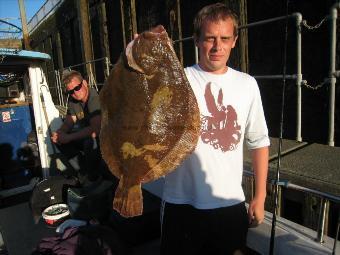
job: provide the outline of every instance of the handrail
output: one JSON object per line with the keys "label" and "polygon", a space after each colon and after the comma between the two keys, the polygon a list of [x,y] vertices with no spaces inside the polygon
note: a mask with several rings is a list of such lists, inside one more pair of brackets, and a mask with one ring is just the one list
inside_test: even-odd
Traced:
{"label": "handrail", "polygon": [[[282,79],[283,77],[283,75],[254,75],[252,76],[256,79]],[[291,74],[293,75],[285,75],[285,78],[288,79],[295,80],[297,79],[297,75],[295,74]]]}
{"label": "handrail", "polygon": [[302,142],[301,128],[302,116],[301,118],[302,112],[302,102],[301,104],[302,98],[301,88],[302,82],[302,56],[301,37],[301,33],[302,13],[294,13],[287,16],[282,16],[251,23],[239,27],[239,29],[244,29],[257,26],[266,24],[278,21],[285,20],[288,18],[295,18],[296,22],[296,59],[297,63],[296,76],[297,101],[297,106],[296,127],[296,139],[298,142]]}
{"label": "handrail", "polygon": [[98,62],[103,60],[107,61],[107,57],[103,57],[101,58],[100,58],[84,62],[74,65],[68,66],[69,67],[64,67],[63,70],[68,69],[72,69],[72,68],[81,66],[91,63]]}
{"label": "handrail", "polygon": [[239,26],[239,29],[243,29],[260,25],[267,24],[278,21],[284,20],[288,18],[295,18],[300,15],[302,15],[299,13],[293,13],[293,14],[286,16],[282,16],[274,18],[272,18],[260,21],[254,22],[241,26]]}
{"label": "handrail", "polygon": [[[280,185],[286,188],[292,189],[303,192],[326,198],[328,200],[332,201],[336,203],[340,203],[340,196],[333,195],[328,193],[305,187],[298,185],[292,183],[286,180],[282,180],[279,182],[283,185]],[[252,171],[247,170],[243,170],[244,174],[251,177],[255,175],[254,174]]]}
{"label": "handrail", "polygon": [[[285,180],[281,180],[280,182],[280,186],[288,189],[292,189],[298,191],[314,195],[321,198],[321,203],[318,224],[317,231],[317,235],[315,239],[316,242],[322,243],[324,239],[325,220],[326,214],[327,202],[331,201],[335,203],[340,204],[340,196],[333,195],[328,193],[309,188],[294,184],[289,181]],[[244,175],[250,177],[254,177],[254,173],[251,171],[244,169],[243,171]],[[333,252],[335,251],[336,247],[337,238],[334,238],[334,242]]]}

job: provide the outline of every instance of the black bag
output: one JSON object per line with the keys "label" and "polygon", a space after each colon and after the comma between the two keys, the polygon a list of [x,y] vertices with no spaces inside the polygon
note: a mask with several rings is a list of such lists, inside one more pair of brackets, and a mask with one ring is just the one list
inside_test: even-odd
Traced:
{"label": "black bag", "polygon": [[42,182],[37,183],[32,192],[29,203],[30,208],[31,208],[35,223],[39,223],[38,222],[41,216],[42,211],[49,206],[55,204],[62,203],[66,203],[66,192],[69,187],[74,187],[78,185],[77,179],[73,178],[66,178],[63,176],[50,176],[49,178],[41,181]]}
{"label": "black bag", "polygon": [[86,187],[81,188],[69,187],[67,191],[67,204],[68,204],[71,216],[74,219],[78,219],[87,221],[93,219],[99,220],[101,222],[106,220],[112,211],[112,203],[114,191],[114,186],[113,182],[105,180],[99,180],[91,185]]}
{"label": "black bag", "polygon": [[75,228],[70,228],[66,229],[62,236],[58,236],[45,238],[41,240],[36,249],[31,255],[103,255],[121,255],[126,254],[124,243],[120,239],[116,232],[112,229],[101,225],[95,225],[93,226],[86,226]]}

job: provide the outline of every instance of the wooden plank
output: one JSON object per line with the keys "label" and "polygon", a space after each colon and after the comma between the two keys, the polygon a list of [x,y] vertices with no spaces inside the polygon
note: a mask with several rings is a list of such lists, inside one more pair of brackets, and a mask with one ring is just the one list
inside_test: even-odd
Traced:
{"label": "wooden plank", "polygon": [[137,28],[137,24],[136,9],[136,5],[135,0],[131,0],[130,4],[131,18],[132,32],[132,36],[131,41],[133,38],[134,34],[137,34],[138,33]]}
{"label": "wooden plank", "polygon": [[19,0],[20,17],[21,17],[22,30],[24,45],[25,50],[31,50],[30,42],[29,37],[27,25],[26,16],[24,1],[23,0]]}
{"label": "wooden plank", "polygon": [[[97,8],[99,21],[100,24],[99,29],[99,37],[102,55],[102,57],[106,57],[110,60],[110,55],[109,42],[107,24],[106,9],[105,2],[100,2]],[[106,70],[107,68],[105,63],[107,62],[103,61],[103,70],[107,71],[105,73],[104,71],[105,79],[108,77],[109,70]]]}
{"label": "wooden plank", "polygon": [[57,57],[58,69],[61,70],[64,68],[63,61],[62,45],[61,44],[60,34],[59,31],[58,31],[55,36],[56,49],[57,53]]}
{"label": "wooden plank", "polygon": [[[91,32],[90,16],[89,9],[89,5],[88,0],[80,0],[75,2],[77,2],[78,15],[79,21],[79,29],[81,37],[81,45],[83,58],[83,62],[87,62],[92,60],[94,59]],[[92,73],[91,66],[90,64],[86,64],[86,71],[88,76]]]}
{"label": "wooden plank", "polygon": [[123,46],[125,49],[127,45],[126,40],[125,24],[125,14],[124,1],[122,0],[120,0],[121,17],[122,30],[123,42]]}
{"label": "wooden plank", "polygon": [[[237,69],[247,73],[249,68],[248,51],[248,33],[246,29],[243,29],[243,30],[239,32],[237,43],[230,57],[229,63]],[[247,0],[225,0],[226,5],[230,7],[233,11],[235,11],[239,18],[239,25],[243,25],[247,24]]]}
{"label": "wooden plank", "polygon": [[100,26],[99,25],[100,35],[101,49],[102,53],[102,57],[110,57],[110,53],[108,35],[107,24],[106,9],[105,2],[101,2],[97,7],[98,14]]}
{"label": "wooden plank", "polygon": [[134,34],[138,33],[137,30],[136,6],[136,4],[134,0],[121,0],[121,4],[122,22],[122,28],[124,39],[124,48],[126,47],[127,43],[133,40]]}

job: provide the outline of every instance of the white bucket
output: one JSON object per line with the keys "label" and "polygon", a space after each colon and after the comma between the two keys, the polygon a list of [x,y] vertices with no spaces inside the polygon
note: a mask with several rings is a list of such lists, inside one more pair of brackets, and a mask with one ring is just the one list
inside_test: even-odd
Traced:
{"label": "white bucket", "polygon": [[65,204],[56,204],[48,207],[42,212],[42,216],[45,221],[48,225],[54,226],[59,224],[60,223],[67,217],[70,215],[70,212],[67,205]]}

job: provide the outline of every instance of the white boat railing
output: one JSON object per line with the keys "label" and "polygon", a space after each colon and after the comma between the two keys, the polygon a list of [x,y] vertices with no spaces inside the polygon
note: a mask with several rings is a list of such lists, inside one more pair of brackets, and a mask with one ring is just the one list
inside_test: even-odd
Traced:
{"label": "white boat railing", "polygon": [[[319,217],[318,222],[318,226],[316,231],[317,235],[314,240],[319,243],[323,243],[324,239],[325,223],[327,203],[331,201],[337,204],[340,204],[340,196],[333,195],[328,193],[313,189],[294,184],[287,180],[280,180],[280,184],[279,182],[280,187],[294,190],[313,195],[317,197],[321,198],[321,203]],[[340,220],[340,214],[338,217],[336,229],[336,235],[334,238],[334,243],[333,254],[335,254],[336,246],[337,241],[339,236]],[[249,177],[253,177],[253,172],[248,170],[244,170],[244,175]]]}

